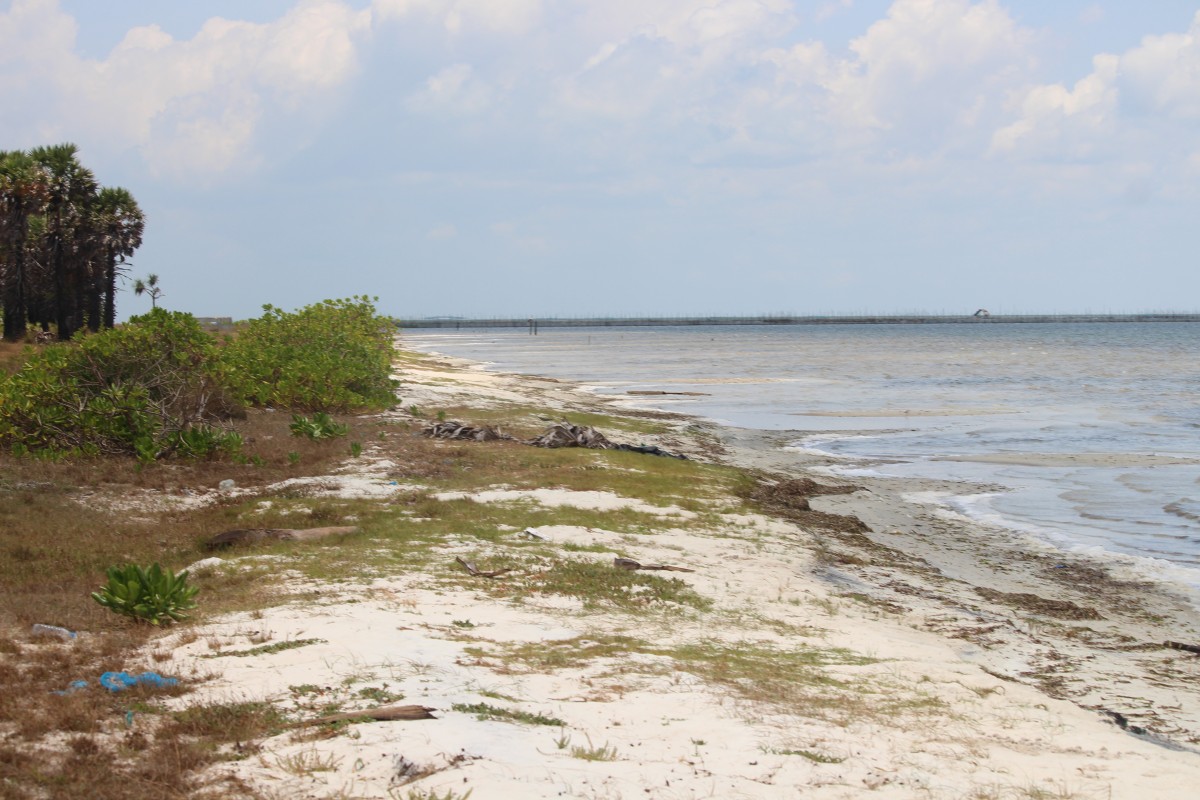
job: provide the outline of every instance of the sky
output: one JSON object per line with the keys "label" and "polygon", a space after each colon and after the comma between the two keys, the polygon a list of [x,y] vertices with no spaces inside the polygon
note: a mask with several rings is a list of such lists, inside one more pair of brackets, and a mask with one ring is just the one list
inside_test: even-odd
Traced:
{"label": "sky", "polygon": [[[254,317],[265,303],[290,310],[328,298],[376,295],[380,312],[402,318],[758,314],[1137,312],[1200,310],[1200,1],[1165,0],[204,0],[0,0],[0,150],[73,141],[102,185],[129,188],[148,217],[145,241],[129,268],[129,278],[158,274],[165,306],[203,316]],[[145,312],[150,301],[129,291],[119,297],[119,316]]]}

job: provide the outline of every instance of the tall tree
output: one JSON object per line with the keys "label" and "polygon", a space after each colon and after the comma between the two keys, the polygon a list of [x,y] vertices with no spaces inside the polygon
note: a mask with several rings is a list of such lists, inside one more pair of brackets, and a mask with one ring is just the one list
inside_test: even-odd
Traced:
{"label": "tall tree", "polygon": [[0,299],[4,314],[4,337],[13,340],[22,338],[29,323],[40,324],[44,330],[56,324],[58,337],[65,340],[86,324],[92,331],[115,324],[116,277],[128,259],[141,244],[145,222],[143,213],[127,189],[101,189],[92,172],[80,163],[75,144],[63,144],[19,152],[0,152]]}
{"label": "tall tree", "polygon": [[[89,326],[93,331],[100,327],[112,327],[115,323],[115,300],[117,276],[123,266],[141,244],[145,225],[145,216],[129,191],[118,187],[100,189],[96,202],[92,227],[99,259],[99,293],[94,295],[89,304]],[[100,296],[104,299],[102,317],[97,314]],[[92,301],[97,308],[91,308]]]}
{"label": "tall tree", "polygon": [[95,202],[99,188],[93,173],[78,162],[76,145],[68,143],[32,149],[30,154],[46,173],[48,196],[46,211],[45,259],[51,275],[54,319],[59,340],[69,339],[82,325],[83,311],[82,292],[89,283],[89,262],[87,258],[87,235],[88,209]]}
{"label": "tall tree", "polygon": [[49,197],[43,172],[35,160],[28,154],[20,151],[6,152],[0,151],[0,291],[3,307],[3,338],[13,341],[23,338],[26,330],[31,283],[29,244],[31,219],[41,214]]}

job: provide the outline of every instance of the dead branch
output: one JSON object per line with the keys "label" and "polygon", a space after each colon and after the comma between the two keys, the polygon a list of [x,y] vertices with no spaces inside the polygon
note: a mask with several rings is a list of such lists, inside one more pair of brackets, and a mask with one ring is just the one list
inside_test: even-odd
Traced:
{"label": "dead branch", "polygon": [[456,557],[456,562],[463,566],[466,571],[473,576],[489,578],[495,578],[512,571],[510,568],[488,571],[479,570],[475,564],[460,557]]}
{"label": "dead branch", "polygon": [[696,571],[689,568],[669,565],[651,564],[642,564],[632,559],[620,557],[615,557],[613,563],[615,567],[631,571],[643,570],[671,571],[692,573]]}

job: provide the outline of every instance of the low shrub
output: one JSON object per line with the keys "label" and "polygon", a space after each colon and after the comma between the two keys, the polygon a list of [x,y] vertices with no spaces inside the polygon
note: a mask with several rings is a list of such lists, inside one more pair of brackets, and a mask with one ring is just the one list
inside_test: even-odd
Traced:
{"label": "low shrub", "polygon": [[160,458],[180,450],[192,456],[205,456],[220,451],[237,451],[239,440],[212,427],[210,422],[232,410],[216,367],[216,343],[189,314],[157,309],[146,315],[132,318],[127,325],[95,335],[80,334],[70,343],[52,345],[31,356],[18,373],[0,379],[0,439],[16,452],[46,456],[132,454],[143,460]]}
{"label": "low shrub", "polygon": [[114,612],[156,625],[187,619],[185,611],[197,606],[193,599],[200,589],[187,585],[188,571],[182,571],[177,575],[155,563],[146,569],[136,565],[114,566],[107,570],[108,583],[91,595],[96,602]]}
{"label": "low shrub", "polygon": [[387,407],[394,402],[394,381],[390,378],[393,349],[394,323],[376,313],[372,300],[364,296],[323,302],[288,313],[267,304],[263,316],[249,322],[236,338],[227,344],[222,353],[222,371],[237,398],[248,405],[288,408],[303,411],[345,411]]}

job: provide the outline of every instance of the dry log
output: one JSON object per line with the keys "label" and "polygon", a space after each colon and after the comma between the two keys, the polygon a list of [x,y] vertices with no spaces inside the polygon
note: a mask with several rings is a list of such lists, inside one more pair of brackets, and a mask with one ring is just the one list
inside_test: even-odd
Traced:
{"label": "dry log", "polygon": [[417,705],[394,705],[356,711],[339,713],[308,720],[293,723],[293,727],[357,720],[386,721],[409,721],[429,719],[438,719],[431,713],[438,709]]}
{"label": "dry log", "polygon": [[620,557],[615,557],[613,563],[615,567],[631,571],[642,570],[673,571],[691,573],[696,571],[692,569],[678,566],[654,564],[642,564],[632,559]]}
{"label": "dry log", "polygon": [[1168,648],[1179,650],[1196,654],[1200,654],[1200,645],[1188,644],[1172,641],[1164,641],[1164,646]]}
{"label": "dry log", "polygon": [[456,562],[463,566],[466,571],[473,576],[479,577],[494,578],[512,571],[510,568],[488,571],[479,570],[475,564],[460,557],[456,557]]}
{"label": "dry log", "polygon": [[534,446],[549,448],[576,447],[595,449],[628,451],[682,459],[686,457],[667,452],[655,446],[620,444],[612,442],[592,427],[578,426],[565,421],[553,425],[541,435],[526,443]]}
{"label": "dry log", "polygon": [[574,425],[564,421],[553,425],[541,435],[527,443],[535,446],[549,448],[574,447],[581,447],[593,449],[613,449],[614,445],[605,437],[593,428]]}
{"label": "dry log", "polygon": [[439,439],[452,440],[492,441],[512,438],[491,426],[472,426],[456,421],[442,421],[426,425],[422,432],[426,437]]}
{"label": "dry log", "polygon": [[309,541],[336,535],[356,533],[358,528],[354,526],[333,526],[304,529],[236,529],[223,532],[212,537],[204,543],[204,548],[209,551],[227,548],[236,545],[254,544],[266,541]]}

